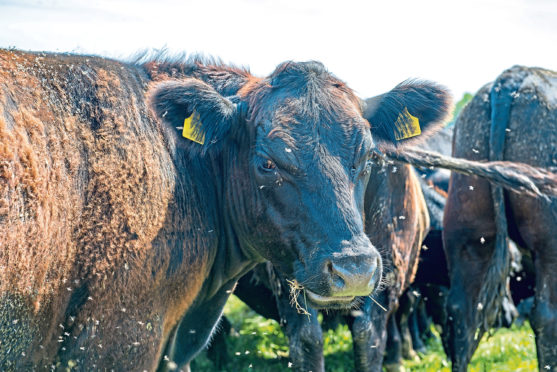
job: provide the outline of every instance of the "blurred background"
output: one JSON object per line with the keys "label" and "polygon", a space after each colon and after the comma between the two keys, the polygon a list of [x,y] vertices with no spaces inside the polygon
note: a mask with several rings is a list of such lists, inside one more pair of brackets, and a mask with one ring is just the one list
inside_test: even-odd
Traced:
{"label": "blurred background", "polygon": [[458,101],[465,91],[473,93],[508,67],[517,64],[557,69],[557,0],[444,0],[356,1],[306,0],[302,1],[274,0],[199,1],[93,0],[0,0],[0,47],[40,51],[73,52],[125,59],[141,50],[165,48],[172,52],[200,53],[220,57],[226,62],[249,66],[254,74],[266,75],[284,60],[320,60],[332,72],[351,86],[362,97],[380,94],[403,80],[412,77],[434,80],[450,87]]}

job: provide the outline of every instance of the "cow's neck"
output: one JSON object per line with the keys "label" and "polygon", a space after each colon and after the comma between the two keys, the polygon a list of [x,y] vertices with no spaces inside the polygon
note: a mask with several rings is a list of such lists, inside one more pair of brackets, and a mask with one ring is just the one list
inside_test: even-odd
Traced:
{"label": "cow's neck", "polygon": [[210,271],[205,284],[205,297],[211,297],[218,292],[221,287],[231,282],[235,282],[257,264],[265,260],[247,244],[243,240],[239,235],[234,226],[234,221],[227,208],[225,183],[229,176],[229,167],[225,166],[223,167],[213,161],[213,168],[220,177],[215,177],[218,181],[217,189],[219,210],[222,213],[219,215],[221,228],[219,236],[218,247],[215,252]]}

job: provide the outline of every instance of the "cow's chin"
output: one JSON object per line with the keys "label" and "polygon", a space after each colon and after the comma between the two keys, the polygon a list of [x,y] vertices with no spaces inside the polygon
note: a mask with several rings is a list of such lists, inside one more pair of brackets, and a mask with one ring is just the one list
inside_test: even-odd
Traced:
{"label": "cow's chin", "polygon": [[352,308],[355,302],[355,297],[351,296],[347,296],[329,297],[319,295],[305,288],[305,299],[310,306],[316,309],[347,309]]}

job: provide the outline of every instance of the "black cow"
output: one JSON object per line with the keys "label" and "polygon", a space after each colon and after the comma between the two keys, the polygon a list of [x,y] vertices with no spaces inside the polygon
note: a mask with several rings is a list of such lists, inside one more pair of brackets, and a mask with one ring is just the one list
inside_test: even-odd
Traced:
{"label": "black cow", "polygon": [[[485,180],[453,174],[451,178],[444,222],[444,245],[448,259],[451,287],[447,303],[448,327],[445,337],[453,364],[453,371],[464,371],[483,334],[495,320],[505,293],[510,260],[507,241],[509,237],[533,256],[535,276],[535,301],[530,320],[536,337],[539,371],[557,370],[557,277],[554,272],[557,264],[557,201],[555,197],[538,198],[505,192],[500,187],[491,187]],[[454,156],[477,160],[505,160],[521,162],[555,171],[557,160],[557,73],[546,70],[516,66],[504,72],[493,82],[484,86],[462,112],[455,125]],[[555,180],[555,174],[546,174],[551,179]]]}
{"label": "black cow", "polygon": [[448,93],[433,84],[410,82],[393,89],[363,113],[360,99],[318,62],[282,63],[268,78],[255,78],[244,70],[209,63],[152,61],[138,66],[95,57],[0,51],[0,286],[0,369],[68,368],[130,370],[188,368],[189,361],[205,345],[237,279],[259,262],[269,260],[287,277],[302,286],[308,303],[315,308],[350,308],[377,287],[381,276],[381,258],[364,232],[364,198],[375,148],[410,143],[406,138],[417,133],[417,119],[422,132],[429,132],[446,113]]}

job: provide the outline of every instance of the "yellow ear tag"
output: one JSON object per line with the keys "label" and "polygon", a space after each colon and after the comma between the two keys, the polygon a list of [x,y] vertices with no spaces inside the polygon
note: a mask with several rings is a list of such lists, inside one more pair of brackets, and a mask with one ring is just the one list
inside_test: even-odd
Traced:
{"label": "yellow ear tag", "polygon": [[419,119],[409,113],[406,106],[403,111],[399,115],[395,123],[395,140],[401,140],[417,136],[421,134],[421,129],[419,123]]}
{"label": "yellow ear tag", "polygon": [[199,128],[200,124],[200,116],[195,112],[184,120],[183,132],[182,133],[183,137],[202,145],[203,145],[205,139],[203,134],[199,134],[195,135],[194,126]]}

